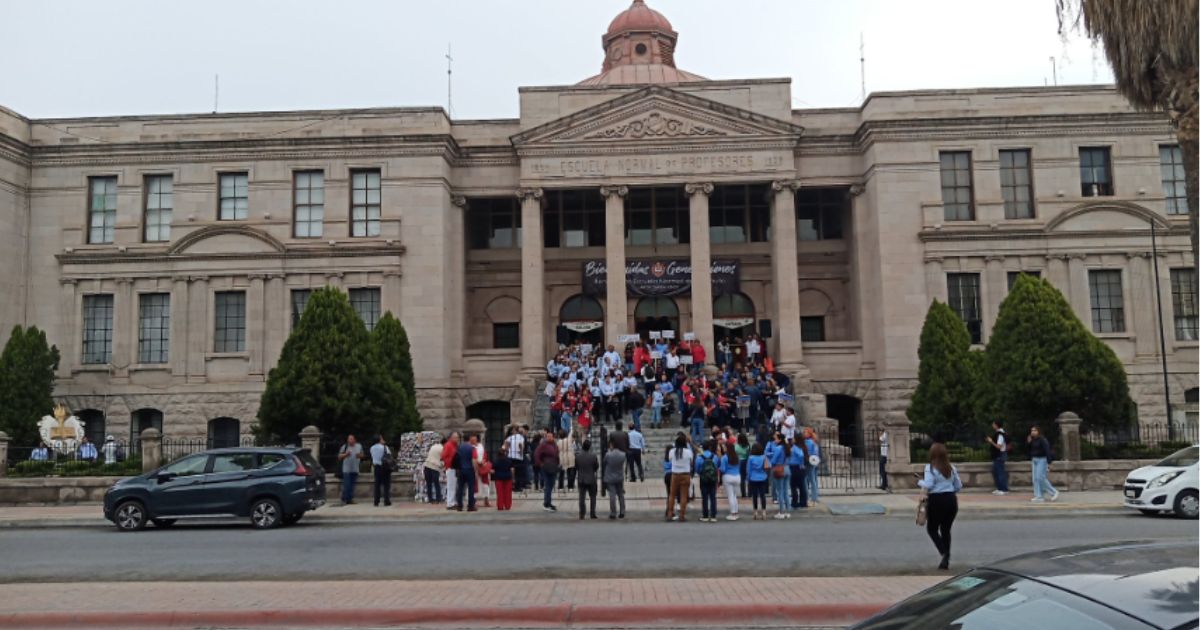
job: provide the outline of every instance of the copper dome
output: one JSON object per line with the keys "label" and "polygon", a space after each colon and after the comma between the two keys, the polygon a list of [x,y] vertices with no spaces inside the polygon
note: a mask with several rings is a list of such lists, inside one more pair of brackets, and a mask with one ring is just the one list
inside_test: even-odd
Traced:
{"label": "copper dome", "polygon": [[674,32],[671,23],[660,13],[648,7],[643,0],[634,0],[631,6],[613,19],[608,28],[606,38],[622,33],[633,31],[659,31]]}

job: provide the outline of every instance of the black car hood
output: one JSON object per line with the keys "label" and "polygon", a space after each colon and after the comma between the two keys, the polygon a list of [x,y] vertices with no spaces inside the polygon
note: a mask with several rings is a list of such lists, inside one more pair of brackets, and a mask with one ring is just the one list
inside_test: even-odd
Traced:
{"label": "black car hood", "polygon": [[989,566],[995,569],[1032,578],[1075,593],[1120,610],[1160,627],[1173,628],[1196,620],[1200,599],[1200,543],[1194,541],[1170,543],[1125,542],[1102,546],[1083,546],[1062,548],[1019,556]]}

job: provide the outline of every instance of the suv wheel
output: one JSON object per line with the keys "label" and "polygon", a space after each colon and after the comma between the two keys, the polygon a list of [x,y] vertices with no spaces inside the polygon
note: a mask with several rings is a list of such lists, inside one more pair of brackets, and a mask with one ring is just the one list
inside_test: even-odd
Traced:
{"label": "suv wheel", "polygon": [[279,525],[283,519],[280,504],[273,499],[267,498],[263,498],[255,501],[251,507],[250,515],[253,526],[258,529],[268,529],[273,528]]}
{"label": "suv wheel", "polygon": [[1197,519],[1200,514],[1200,501],[1198,501],[1198,494],[1196,490],[1184,490],[1178,494],[1174,503],[1174,510],[1175,514],[1181,517],[1191,519]]}
{"label": "suv wheel", "polygon": [[147,520],[144,506],[138,500],[127,500],[116,507],[114,521],[119,530],[125,532],[139,531],[145,527]]}

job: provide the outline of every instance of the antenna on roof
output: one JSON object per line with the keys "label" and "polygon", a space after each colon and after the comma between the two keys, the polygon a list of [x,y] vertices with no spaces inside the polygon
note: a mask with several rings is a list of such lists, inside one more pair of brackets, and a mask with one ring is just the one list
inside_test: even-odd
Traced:
{"label": "antenna on roof", "polygon": [[214,74],[214,101],[213,112],[214,114],[218,112],[219,98],[219,74]]}
{"label": "antenna on roof", "polygon": [[447,53],[445,57],[447,60],[447,114],[451,116],[453,115],[452,93],[452,65],[453,61],[451,45],[448,43]]}
{"label": "antenna on roof", "polygon": [[1056,61],[1055,57],[1052,56],[1049,58],[1052,66],[1053,85],[1056,86],[1058,85],[1057,80],[1057,68]]}
{"label": "antenna on roof", "polygon": [[860,70],[861,92],[861,99],[864,103],[866,98],[865,79],[865,39],[863,34],[860,30]]}

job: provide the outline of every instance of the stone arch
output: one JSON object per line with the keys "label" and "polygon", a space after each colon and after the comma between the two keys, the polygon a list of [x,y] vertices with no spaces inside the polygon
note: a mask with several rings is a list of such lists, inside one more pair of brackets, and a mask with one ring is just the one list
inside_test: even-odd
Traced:
{"label": "stone arch", "polygon": [[464,408],[468,408],[479,403],[489,401],[511,402],[514,398],[516,394],[516,387],[479,387],[459,390],[459,399]]}
{"label": "stone arch", "polygon": [[484,311],[489,320],[493,323],[517,323],[521,321],[521,314],[522,305],[520,300],[512,296],[504,295],[495,298],[485,306]]}
{"label": "stone arch", "polygon": [[218,417],[209,420],[207,424],[207,442],[208,448],[225,448],[238,446],[240,441],[241,422],[238,418],[224,417]]}
{"label": "stone arch", "polygon": [[832,297],[822,289],[810,287],[799,290],[799,315],[804,316],[829,316],[834,313],[835,303]]}
{"label": "stone arch", "polygon": [[1105,200],[1081,203],[1061,213],[1046,223],[1044,231],[1048,233],[1056,231],[1067,222],[1083,215],[1098,211],[1111,211],[1131,216],[1146,222],[1148,228],[1151,221],[1157,229],[1169,230],[1170,226],[1166,219],[1160,215],[1138,204],[1129,201]]}
{"label": "stone arch", "polygon": [[204,240],[224,235],[237,235],[251,238],[260,241],[276,252],[283,253],[287,247],[280,241],[264,231],[244,225],[216,225],[202,228],[189,233],[179,239],[167,249],[167,255],[174,255],[181,254],[191,247]]}

